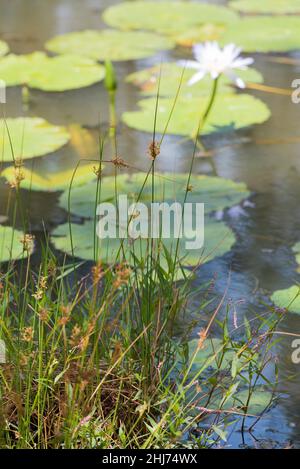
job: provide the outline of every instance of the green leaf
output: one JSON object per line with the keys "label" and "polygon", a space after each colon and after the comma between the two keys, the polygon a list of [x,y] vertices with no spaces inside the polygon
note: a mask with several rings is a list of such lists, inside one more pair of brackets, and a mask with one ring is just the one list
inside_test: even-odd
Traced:
{"label": "green leaf", "polygon": [[290,312],[300,314],[300,286],[294,285],[290,287],[291,288],[276,291],[272,294],[271,299],[274,304],[278,307],[282,309],[286,309]]}
{"label": "green leaf", "polygon": [[[24,251],[22,241],[24,238],[24,233],[23,233],[8,226],[4,226],[0,225],[0,263],[21,258],[27,257],[27,251]],[[32,244],[30,251],[31,253],[33,249],[33,245]]]}
{"label": "green leaf", "polygon": [[300,267],[300,242],[299,242],[295,244],[292,250],[293,250],[293,251],[296,255],[296,260]]}
{"label": "green leaf", "polygon": [[50,192],[55,191],[66,190],[70,185],[72,180],[72,187],[77,187],[85,184],[96,178],[95,171],[94,173],[95,164],[90,164],[80,165],[77,169],[75,175],[74,172],[75,168],[65,170],[53,173],[48,173],[44,176],[34,172],[24,167],[19,169],[12,166],[7,168],[2,171],[1,176],[6,178],[9,183],[13,183],[16,179],[16,171],[21,171],[22,179],[20,186],[24,189],[40,191],[46,191]]}
{"label": "green leaf", "polygon": [[11,162],[15,159],[26,159],[41,156],[55,151],[64,145],[69,141],[69,134],[64,127],[56,126],[49,123],[41,118],[19,117],[21,118],[9,118],[5,120],[0,120],[0,161]]}
{"label": "green leaf", "polygon": [[224,7],[206,3],[202,4],[194,2],[174,1],[170,2],[166,1],[157,2],[151,1],[136,1],[134,2],[125,2],[112,6],[104,11],[103,18],[106,23],[111,26],[126,30],[135,29],[151,30],[165,34],[176,35],[180,32],[184,32],[192,28],[200,27],[208,23],[219,25],[225,25],[236,21],[238,17],[234,12]]}
{"label": "green leaf", "polygon": [[9,48],[7,44],[7,43],[1,40],[0,41],[0,56],[1,56],[5,55],[9,50]]}
{"label": "green leaf", "polygon": [[[211,93],[212,85],[212,79],[208,76],[204,77],[200,82],[193,86],[188,85],[189,79],[194,75],[195,71],[190,69],[185,69],[174,62],[167,62],[131,74],[127,76],[126,81],[133,84],[141,89],[143,95],[148,96],[156,96],[158,91],[158,83],[159,85],[159,97],[175,97],[180,85],[180,96],[188,96],[198,97],[206,96]],[[263,83],[263,76],[256,69],[248,69],[243,71],[239,71],[238,74],[245,82]],[[230,92],[232,83],[225,75],[221,75],[219,83],[218,93],[224,93],[228,94]],[[183,78],[181,83],[182,76]]]}
{"label": "green leaf", "polygon": [[267,407],[271,404],[273,396],[272,392],[266,390],[262,387],[256,387],[252,393],[249,400],[249,390],[244,390],[240,391],[235,394],[228,400],[224,406],[224,409],[231,409],[235,408],[240,411],[241,410],[248,414],[252,414],[253,416],[257,416],[264,412]]}
{"label": "green leaf", "polygon": [[258,13],[265,14],[263,13],[281,14],[285,14],[300,13],[300,0],[244,0],[234,0],[229,3],[230,7],[244,13]]}
{"label": "green leaf", "polygon": [[[101,202],[109,201],[114,202],[115,198],[115,182],[117,186],[118,194],[127,194],[129,204],[139,201],[144,203],[148,206],[152,199],[152,183],[150,177],[145,183],[146,173],[137,173],[132,175],[126,174],[118,176],[116,182],[113,176],[103,178],[98,182],[92,182],[72,189],[70,199],[70,211],[77,215],[94,219],[97,184],[101,185],[100,198]],[[205,212],[208,214],[216,210],[220,210],[238,203],[249,195],[245,185],[221,178],[204,176],[192,175],[190,182],[190,190],[187,195],[186,202],[197,202],[205,204]],[[225,224],[207,216],[205,223],[205,237],[204,248],[191,250],[186,249],[186,238],[180,239],[178,249],[179,258],[185,266],[194,266],[208,261],[230,250],[235,241],[234,234]],[[168,173],[162,174],[157,173],[155,177],[155,184],[154,201],[184,202],[188,175]],[[71,228],[74,251],[75,255],[83,259],[94,259],[95,224],[93,220],[80,225],[72,224]],[[106,239],[99,241],[100,246],[99,259],[111,263],[116,261],[116,256],[120,248],[120,239]],[[68,253],[72,253],[69,223],[57,228],[53,233],[53,242],[56,248]],[[125,240],[124,245],[125,250],[140,259],[144,258],[147,250],[147,240],[139,239],[134,242]],[[163,267],[167,267],[167,258],[163,246],[167,249],[167,253],[175,254],[177,242],[173,235],[173,223],[171,223],[171,234],[169,239],[163,239],[159,246],[161,253]],[[65,191],[60,198],[60,207],[69,210],[69,191]],[[144,183],[142,194],[139,193]],[[190,234],[185,232],[186,237]]]}
{"label": "green leaf", "polygon": [[[201,202],[205,204],[205,212],[219,211],[237,204],[250,195],[245,184],[218,177],[213,177],[202,175],[192,175],[190,181],[191,191],[187,194],[186,202]],[[183,202],[185,197],[186,187],[188,179],[188,174],[164,173],[157,173],[155,177],[155,201],[174,201]],[[146,173],[136,173],[131,175],[124,174],[117,177],[117,189],[119,194],[128,194],[129,200],[137,200],[142,186],[144,183],[144,188],[139,200],[147,203],[152,201],[152,184],[150,176],[145,183]],[[97,182],[91,182],[80,187],[74,187],[71,192],[71,212],[83,217],[89,217],[93,219],[97,187]],[[112,176],[102,178],[100,197],[101,202],[108,201],[114,201],[115,197],[115,178]],[[60,206],[66,210],[68,210],[69,195],[67,190],[60,196]]]}
{"label": "green leaf", "polygon": [[[186,238],[180,239],[178,257],[184,266],[192,267],[209,261],[218,256],[222,255],[230,250],[235,241],[234,233],[222,222],[207,218],[205,224],[205,241],[202,250],[187,250],[185,247]],[[94,260],[94,241],[95,225],[94,221],[88,221],[81,225],[77,224],[71,224],[72,239],[74,256],[87,260]],[[117,256],[120,251],[121,242],[118,238],[99,240],[99,246],[97,255],[97,259],[107,263],[115,263],[121,259]],[[133,262],[133,255],[139,260],[145,259],[149,245],[146,239],[138,239],[133,242],[129,239],[125,239],[123,245],[126,253],[128,262]],[[56,248],[72,256],[72,249],[69,224],[67,223],[54,230],[52,241]],[[163,246],[165,246],[169,252],[175,254],[177,239],[168,239],[156,240],[156,243],[159,247],[161,254],[161,259],[160,263],[164,267],[168,266],[165,258]]]}
{"label": "green leaf", "polygon": [[[211,112],[204,126],[202,133],[207,134],[220,130],[233,130],[264,122],[270,117],[270,112],[268,108],[262,101],[249,95],[243,94],[239,95],[231,94],[219,94],[216,99]],[[169,134],[192,136],[196,134],[200,118],[204,114],[208,101],[208,97],[188,97],[186,96],[178,99],[167,130]],[[125,112],[122,117],[123,121],[130,127],[140,131],[153,132],[153,117],[156,106],[156,98],[152,98],[138,101],[139,111]],[[163,134],[174,104],[174,99],[168,98],[160,98],[158,104],[156,124],[156,131]]]}
{"label": "green leaf", "polygon": [[154,55],[158,51],[172,49],[176,43],[171,39],[148,32],[128,32],[112,30],[108,30],[96,31],[90,30],[75,32],[57,36],[49,40],[45,45],[46,49],[52,52],[60,54],[77,54],[97,60],[104,60],[119,61],[139,59]]}
{"label": "green leaf", "polygon": [[300,17],[284,16],[276,16],[272,17],[264,16],[257,16],[243,19],[227,30],[221,37],[220,43],[225,44],[232,42],[241,47],[244,51],[255,52],[261,52],[284,51],[295,50],[300,48],[300,37],[299,33],[300,27]]}
{"label": "green leaf", "polygon": [[48,57],[44,52],[36,52],[26,55],[17,55],[11,54],[5,57],[0,60],[0,77],[5,81],[7,86],[26,85],[30,87],[52,92],[70,90],[89,86],[102,80],[105,74],[103,66],[95,63],[93,60],[80,56],[72,55],[64,55],[56,57]]}
{"label": "green leaf", "polygon": [[[223,370],[228,369],[232,369],[232,365],[236,358],[237,350],[228,345],[225,346],[222,340],[217,338],[207,338],[203,343],[202,348],[198,349],[199,339],[195,339],[189,342],[189,360],[193,360],[193,364],[192,371],[195,372],[199,371],[203,367],[210,367]],[[251,352],[246,348],[239,358],[239,363],[238,368],[241,369],[245,366],[251,356]]]}

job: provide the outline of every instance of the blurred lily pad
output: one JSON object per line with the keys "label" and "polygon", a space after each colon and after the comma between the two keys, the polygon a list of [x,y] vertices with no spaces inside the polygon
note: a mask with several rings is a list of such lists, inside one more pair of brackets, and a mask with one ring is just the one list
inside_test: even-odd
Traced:
{"label": "blurred lily pad", "polygon": [[296,285],[289,287],[291,288],[276,291],[272,294],[271,299],[276,306],[281,309],[285,309],[290,312],[300,314],[300,286]]}
{"label": "blurred lily pad", "polygon": [[300,0],[244,0],[234,0],[229,3],[230,7],[244,13],[257,13],[262,14],[266,13],[277,14],[283,14],[300,13]]}
{"label": "blurred lily pad", "polygon": [[[218,25],[225,25],[236,21],[238,17],[233,11],[225,7],[203,3],[176,1],[169,2],[167,1],[156,2],[152,1],[137,1],[133,2],[125,2],[109,7],[104,11],[103,18],[106,23],[111,26],[126,30],[135,29],[152,30],[160,33],[174,35],[186,32],[192,28],[201,27],[207,23]],[[203,39],[209,39],[209,36]]]}
{"label": "blurred lily pad", "polygon": [[[187,195],[186,202],[197,202],[205,204],[205,212],[208,213],[230,207],[239,203],[250,195],[245,184],[218,177],[211,177],[203,175],[192,175],[190,182],[190,190]],[[155,190],[154,201],[184,201],[188,175],[186,174],[165,173],[161,174],[157,173],[155,179]],[[136,201],[139,195],[141,201],[147,203],[152,200],[152,185],[150,177],[145,184],[146,173],[137,173],[132,175],[124,174],[117,177],[117,182],[118,194],[126,193],[131,201]],[[72,189],[70,203],[71,212],[79,216],[92,218],[94,216],[97,187],[96,181]],[[115,197],[115,178],[112,176],[102,178],[101,182],[100,197],[101,202],[108,201],[113,201]],[[69,208],[69,194],[67,190],[60,196],[60,206],[66,210]],[[140,196],[140,190],[144,183],[144,190]]]}
{"label": "blurred lily pad", "polygon": [[248,414],[252,414],[253,416],[257,416],[263,412],[269,407],[273,400],[274,396],[272,392],[268,391],[261,386],[255,388],[250,396],[248,390],[243,390],[236,393],[228,400],[224,406],[224,408],[236,408],[240,409],[244,411]]}
{"label": "blurred lily pad", "polygon": [[6,54],[9,50],[9,48],[6,42],[0,40],[0,56],[2,56]]}
{"label": "blurred lily pad", "polygon": [[90,30],[75,32],[57,36],[49,40],[45,45],[46,49],[52,52],[60,54],[75,54],[84,56],[96,60],[104,60],[119,61],[139,59],[154,55],[157,51],[171,49],[176,45],[172,39],[148,32],[127,32],[126,31],[108,30],[98,31]]}
{"label": "blurred lily pad", "polygon": [[69,141],[69,135],[65,128],[53,125],[41,118],[19,117],[21,118],[9,118],[5,120],[0,120],[0,161],[11,162],[15,159],[26,159],[41,156],[55,151],[64,145]]}
{"label": "blurred lily pad", "polygon": [[294,245],[292,251],[293,249],[293,251],[296,255],[296,260],[300,267],[300,242],[299,242]]}
{"label": "blurred lily pad", "polygon": [[[211,112],[201,134],[207,134],[218,131],[233,130],[265,122],[270,116],[270,112],[267,106],[260,100],[249,95],[243,94],[238,95],[232,94],[219,94],[216,99]],[[170,134],[189,136],[195,135],[202,115],[207,107],[208,100],[207,96],[194,98],[192,95],[178,98],[170,120],[167,131]],[[130,127],[140,131],[153,132],[153,117],[156,106],[156,98],[151,98],[138,101],[139,111],[125,112],[122,117],[123,121]],[[163,134],[174,104],[174,98],[160,98],[158,105],[156,123],[156,131]]]}
{"label": "blurred lily pad", "polygon": [[65,55],[54,57],[48,57],[44,52],[36,52],[26,55],[16,55],[12,54],[0,59],[0,77],[5,81],[7,86],[24,85],[46,91],[64,91],[89,86],[102,80],[105,74],[104,67],[90,59],[81,56],[71,55]]}
{"label": "blurred lily pad", "polygon": [[221,37],[220,42],[224,45],[232,41],[239,46],[245,51],[252,52],[270,52],[295,50],[300,48],[300,37],[299,33],[300,27],[300,17],[284,16],[252,16],[254,17],[245,18],[234,24],[234,27],[227,29]]}
{"label": "blurred lily pad", "polygon": [[[168,62],[160,65],[156,65],[152,67],[138,71],[127,76],[126,81],[135,85],[141,89],[143,95],[148,96],[157,95],[159,82],[159,95],[165,97],[174,97],[178,91],[180,85],[180,96],[191,96],[195,97],[202,96],[206,96],[211,92],[212,86],[212,82],[210,77],[206,76],[194,86],[189,86],[187,83],[196,71],[189,69],[185,69],[174,62]],[[239,76],[246,82],[263,83],[263,77],[260,72],[254,69],[248,69],[239,72]],[[231,81],[224,75],[220,77],[219,86],[219,93],[229,93],[231,89],[230,85]]]}
{"label": "blurred lily pad", "polygon": [[2,171],[1,176],[6,178],[9,183],[13,183],[21,174],[22,178],[20,186],[25,189],[40,191],[47,191],[51,192],[55,191],[66,190],[72,182],[72,187],[77,187],[83,185],[96,178],[94,169],[96,164],[87,164],[85,165],[80,165],[74,174],[74,168],[52,173],[48,173],[44,176],[34,172],[24,167],[18,167],[16,168],[12,166],[7,168]]}
{"label": "blurred lily pad", "polygon": [[207,338],[202,344],[201,348],[198,347],[199,339],[194,339],[189,342],[189,363],[193,362],[192,371],[196,372],[203,368],[210,367],[223,370],[228,369],[230,370],[234,359],[238,362],[239,369],[242,369],[250,360],[252,356],[253,359],[254,352],[252,353],[250,349],[242,346],[235,349],[229,344],[224,345],[223,341],[218,338]]}
{"label": "blurred lily pad", "polygon": [[[18,259],[18,258],[27,257],[27,251],[23,250],[24,245],[22,242],[24,239],[24,235],[21,231],[15,230],[12,227],[0,225],[0,263]],[[34,244],[30,243],[29,252],[32,252]]]}

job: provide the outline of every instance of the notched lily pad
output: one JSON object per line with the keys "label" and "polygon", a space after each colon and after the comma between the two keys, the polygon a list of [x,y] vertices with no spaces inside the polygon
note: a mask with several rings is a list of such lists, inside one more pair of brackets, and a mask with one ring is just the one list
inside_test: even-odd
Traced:
{"label": "notched lily pad", "polygon": [[23,243],[24,239],[24,235],[21,231],[15,230],[11,227],[7,226],[0,226],[0,263],[27,257],[28,252],[32,253],[33,249],[33,244],[31,241],[29,247],[27,243],[28,251],[24,249],[24,245]]}
{"label": "notched lily pad", "polygon": [[78,167],[75,173],[74,172],[75,168],[65,170],[53,173],[48,173],[44,176],[34,172],[24,167],[9,167],[3,170],[0,177],[5,177],[8,182],[13,185],[16,179],[21,180],[20,186],[24,189],[39,191],[46,191],[51,192],[65,190],[69,187],[72,181],[72,187],[77,187],[85,184],[96,178],[96,175],[94,169],[96,164],[86,164]]}
{"label": "notched lily pad", "polygon": [[161,33],[175,36],[180,33],[184,33],[192,28],[201,27],[208,23],[216,25],[226,25],[236,21],[238,17],[233,11],[225,7],[203,3],[176,1],[169,2],[163,1],[159,2],[149,1],[137,1],[133,2],[125,2],[112,6],[105,10],[103,17],[104,21],[109,25],[115,27],[128,30],[132,29],[151,30]]}
{"label": "notched lily pad", "polygon": [[104,60],[119,61],[140,59],[154,55],[157,51],[171,49],[176,45],[172,39],[148,32],[131,32],[112,30],[106,30],[98,31],[90,30],[75,32],[57,36],[49,40],[45,45],[46,49],[52,52],[60,54],[75,54],[84,56],[96,60]]}
{"label": "notched lily pad", "polygon": [[[260,100],[249,95],[219,94],[216,99],[211,112],[201,134],[208,134],[216,131],[229,130],[234,130],[256,124],[265,122],[270,116],[270,112],[267,106]],[[178,99],[170,120],[167,131],[170,134],[189,136],[193,136],[196,134],[199,122],[207,107],[208,97],[189,97],[185,96]],[[140,131],[153,132],[153,117],[156,106],[156,98],[152,98],[138,101],[139,111],[124,112],[122,120],[130,127]],[[174,98],[161,98],[158,104],[156,124],[156,131],[163,134],[174,104]]]}
{"label": "notched lily pad", "polygon": [[101,81],[105,75],[104,67],[96,63],[91,59],[76,55],[65,55],[54,57],[48,57],[44,52],[36,52],[26,55],[16,55],[12,54],[0,59],[0,78],[4,80],[7,86],[26,85],[32,88],[41,89],[39,90],[57,92],[85,87]]}
{"label": "notched lily pad", "polygon": [[[175,62],[168,62],[138,71],[127,76],[126,81],[133,84],[141,89],[143,95],[148,96],[152,96],[157,95],[159,84],[159,96],[164,97],[175,97],[179,89],[180,96],[191,96],[195,97],[202,96],[207,96],[212,91],[212,81],[210,77],[206,76],[194,86],[190,86],[187,84],[190,78],[194,75],[195,71],[190,69],[184,68],[179,65]],[[260,72],[254,69],[248,69],[243,71],[239,71],[239,76],[246,82],[263,83],[263,77]],[[219,93],[224,93],[228,94],[230,92],[232,83],[224,74],[219,80]]]}
{"label": "notched lily pad", "polygon": [[254,13],[263,14],[267,13],[274,14],[285,14],[300,13],[300,0],[243,0],[234,0],[229,3],[229,6],[234,9],[244,13]]}
{"label": "notched lily pad", "polygon": [[224,45],[231,42],[235,43],[245,51],[252,52],[270,52],[295,50],[300,48],[300,37],[299,33],[300,27],[300,17],[284,16],[256,16],[243,19],[238,22],[231,28],[227,29],[225,33],[221,36],[220,42]]}
{"label": "notched lily pad", "polygon": [[19,117],[21,118],[9,118],[5,120],[0,120],[0,161],[11,162],[15,159],[26,159],[48,154],[55,151],[64,145],[69,141],[69,134],[64,127],[52,125],[42,118]]}
{"label": "notched lily pad", "polygon": [[6,55],[9,50],[9,48],[6,42],[0,40],[0,56]]}

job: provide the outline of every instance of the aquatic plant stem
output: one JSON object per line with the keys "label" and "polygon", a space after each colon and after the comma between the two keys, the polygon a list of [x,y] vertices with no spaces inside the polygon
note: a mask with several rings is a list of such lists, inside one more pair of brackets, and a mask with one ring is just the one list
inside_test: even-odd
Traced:
{"label": "aquatic plant stem", "polygon": [[[197,147],[197,141],[200,134],[204,126],[213,106],[217,93],[219,77],[213,81],[213,85],[212,90],[208,104],[206,109],[204,113],[199,120],[196,134],[191,162],[186,188],[184,199],[182,217],[182,221],[184,214],[184,207],[187,199],[187,195],[190,189],[190,182],[194,163]],[[176,243],[175,258],[174,256],[175,262],[178,256],[179,246],[179,237]],[[175,270],[174,268],[172,275],[172,280],[174,282]]]}

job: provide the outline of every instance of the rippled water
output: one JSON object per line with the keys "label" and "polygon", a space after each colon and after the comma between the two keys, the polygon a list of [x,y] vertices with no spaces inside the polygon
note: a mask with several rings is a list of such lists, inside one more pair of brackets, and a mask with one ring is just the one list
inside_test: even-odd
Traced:
{"label": "rippled water", "polygon": [[[206,145],[214,151],[214,169],[209,159],[198,158],[194,167],[194,172],[209,174],[215,171],[218,175],[246,183],[253,194],[250,199],[252,205],[244,208],[244,213],[231,212],[228,219],[237,233],[237,243],[229,254],[204,266],[198,273],[198,282],[217,272],[216,291],[221,295],[228,281],[228,273],[231,268],[231,276],[228,296],[234,301],[245,300],[238,308],[239,313],[259,310],[261,298],[266,299],[271,291],[289,286],[300,279],[291,249],[292,245],[300,239],[300,105],[292,104],[289,96],[256,92],[255,94],[266,102],[272,111],[272,116],[265,124],[224,136],[212,136],[206,140]],[[44,42],[54,35],[76,30],[101,28],[101,10],[115,2],[100,0],[0,0],[0,37],[8,42],[13,53],[26,53],[43,49]],[[35,159],[33,163],[36,172],[42,173],[73,167],[78,158],[95,158],[97,154],[97,129],[100,123],[105,127],[107,116],[107,104],[103,85],[99,84],[85,89],[63,93],[46,93],[35,91],[30,92],[30,106],[26,115],[43,117],[55,124],[69,125],[77,123],[89,130],[84,137],[78,138],[78,132],[74,126],[72,143],[50,156]],[[291,441],[300,448],[300,408],[299,377],[300,365],[293,365],[291,361],[291,338],[286,337],[279,345],[280,389],[288,396],[260,420],[253,437],[245,434],[245,443],[261,447],[283,445]],[[33,230],[43,230],[42,221],[50,229],[65,220],[65,214],[57,206],[57,194],[24,193],[23,197],[30,208],[29,216]],[[150,139],[149,135],[133,131],[120,124],[118,130],[119,154],[138,170],[146,169],[150,165],[145,151]],[[145,60],[116,64],[120,84],[118,92],[118,114],[125,110],[135,110],[138,96],[137,90],[123,83],[122,78],[129,73],[154,63],[162,58],[167,60],[182,57],[183,51],[178,50]],[[158,170],[185,171],[189,169],[192,143],[180,143],[177,137],[167,137],[158,164]],[[256,67],[263,73],[266,84],[289,89],[293,79],[300,77],[300,66],[278,64],[268,61],[268,57],[256,56]],[[20,88],[9,88],[5,115],[10,117],[24,115]],[[281,327],[287,332],[300,332],[300,317],[289,313]],[[8,197],[8,188],[0,179],[0,216],[6,212]],[[237,427],[231,436],[230,444],[237,447],[243,443],[242,436]]]}

